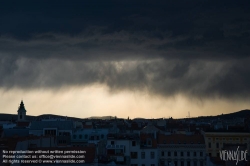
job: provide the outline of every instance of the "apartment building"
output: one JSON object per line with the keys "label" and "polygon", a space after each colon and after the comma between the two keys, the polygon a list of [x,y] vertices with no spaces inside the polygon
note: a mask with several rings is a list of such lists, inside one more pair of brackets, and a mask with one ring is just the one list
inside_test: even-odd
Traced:
{"label": "apartment building", "polygon": [[206,153],[204,137],[200,134],[188,134],[190,135],[184,134],[159,134],[158,137],[158,141],[159,161],[161,166],[205,166],[206,160]]}
{"label": "apartment building", "polygon": [[241,146],[242,145],[246,145],[248,152],[250,148],[250,134],[249,132],[239,131],[217,130],[211,130],[209,131],[204,132],[205,143],[206,145],[206,153],[211,157],[219,157],[220,155],[219,151],[223,149],[225,145],[231,144],[233,145],[237,145]]}
{"label": "apartment building", "polygon": [[158,152],[157,148],[156,139],[152,139],[152,135],[147,135],[141,134],[140,136],[137,134],[121,134],[119,135],[109,135],[106,148],[107,148],[107,156],[116,161],[116,163],[133,166],[157,166],[158,164]]}

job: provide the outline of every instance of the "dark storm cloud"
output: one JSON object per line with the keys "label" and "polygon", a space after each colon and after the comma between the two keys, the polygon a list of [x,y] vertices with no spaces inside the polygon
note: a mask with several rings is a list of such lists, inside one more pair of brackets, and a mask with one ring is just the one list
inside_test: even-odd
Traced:
{"label": "dark storm cloud", "polygon": [[230,1],[178,1],[133,1],[129,2],[121,1],[39,1],[18,1],[14,3],[9,1],[0,2],[0,86],[4,88],[18,87],[23,88],[55,88],[67,86],[78,86],[99,83],[108,85],[111,91],[122,90],[146,90],[152,93],[167,96],[179,93],[199,97],[249,97],[250,91],[249,87],[250,81],[248,75],[250,71],[249,63],[250,41],[250,13],[247,7],[250,2]]}
{"label": "dark storm cloud", "polygon": [[194,97],[205,98],[221,97],[226,98],[248,98],[250,90],[249,85],[250,81],[249,76],[250,69],[249,65],[250,60],[244,60],[221,62],[199,60],[195,61],[170,60],[166,60],[128,61],[121,61],[117,62],[113,61],[74,61],[45,59],[41,60],[24,58],[16,59],[5,58],[1,63],[0,73],[2,77],[0,83],[1,87],[9,89],[14,87],[28,89],[44,88],[55,89],[70,86],[82,86],[91,85],[97,83],[103,84],[108,86],[112,92],[123,90],[138,91],[146,91],[155,94],[165,96],[171,96],[179,93]]}

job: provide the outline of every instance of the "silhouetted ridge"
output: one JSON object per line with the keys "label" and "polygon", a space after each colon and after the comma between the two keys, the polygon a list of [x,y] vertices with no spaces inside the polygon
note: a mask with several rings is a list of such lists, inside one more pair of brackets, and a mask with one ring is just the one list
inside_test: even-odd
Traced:
{"label": "silhouetted ridge", "polygon": [[237,112],[226,114],[218,115],[217,117],[224,119],[226,119],[231,118],[229,119],[237,117],[239,118],[243,118],[250,117],[250,110],[246,109],[244,110],[242,110]]}

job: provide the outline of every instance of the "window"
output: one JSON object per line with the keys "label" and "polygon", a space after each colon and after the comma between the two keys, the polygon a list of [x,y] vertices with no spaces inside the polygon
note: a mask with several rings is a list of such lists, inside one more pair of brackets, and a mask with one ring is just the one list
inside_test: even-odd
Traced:
{"label": "window", "polygon": [[136,146],[136,141],[132,141],[132,146]]}
{"label": "window", "polygon": [[76,135],[73,135],[73,138],[76,139]]}
{"label": "window", "polygon": [[155,164],[151,164],[151,166],[155,166]]}
{"label": "window", "polygon": [[145,152],[141,152],[141,159],[145,159]]}
{"label": "window", "polygon": [[148,145],[152,145],[152,143],[150,139],[148,139],[147,144]]}
{"label": "window", "polygon": [[104,135],[102,133],[101,136],[102,140],[104,137]]}
{"label": "window", "polygon": [[137,152],[131,152],[131,159],[137,159]]}
{"label": "window", "polygon": [[209,148],[211,148],[211,142],[209,142],[208,145]]}
{"label": "window", "polygon": [[178,164],[178,162],[176,161],[174,161],[174,165],[177,166]]}
{"label": "window", "polygon": [[111,141],[111,145],[114,145],[114,141]]}
{"label": "window", "polygon": [[177,156],[177,152],[174,152],[174,156]]}
{"label": "window", "polygon": [[195,153],[194,151],[193,156],[196,156],[196,152]]}
{"label": "window", "polygon": [[202,157],[203,156],[203,152],[200,152],[200,156]]}
{"label": "window", "polygon": [[219,143],[216,143],[216,148],[219,148]]}
{"label": "window", "polygon": [[85,138],[86,139],[88,139],[88,135],[86,133]]}
{"label": "window", "polygon": [[164,151],[162,151],[161,154],[161,156],[164,156]]}
{"label": "window", "polygon": [[54,135],[55,137],[56,133],[56,130],[45,130],[45,135]]}
{"label": "window", "polygon": [[171,152],[168,152],[168,156],[171,156]]}
{"label": "window", "polygon": [[192,162],[195,163],[192,165],[197,166],[197,161]]}
{"label": "window", "polygon": [[156,153],[152,152],[149,154],[151,155],[151,159],[154,159],[155,158],[155,154]]}
{"label": "window", "polygon": [[82,139],[82,135],[80,133],[79,138],[80,139]]}
{"label": "window", "polygon": [[115,154],[122,155],[123,154],[123,150],[121,149],[116,149]]}
{"label": "window", "polygon": [[181,161],[181,166],[184,166],[184,161]]}
{"label": "window", "polygon": [[187,152],[187,156],[190,156],[190,152]]}
{"label": "window", "polygon": [[146,141],[144,140],[141,141],[141,146],[145,146],[146,145]]}
{"label": "window", "polygon": [[200,166],[203,166],[203,161],[200,161]]}
{"label": "window", "polygon": [[190,166],[190,161],[187,161],[187,166]]}
{"label": "window", "polygon": [[210,152],[209,154],[210,158],[212,155]]}
{"label": "window", "polygon": [[183,152],[181,152],[181,156],[183,156]]}

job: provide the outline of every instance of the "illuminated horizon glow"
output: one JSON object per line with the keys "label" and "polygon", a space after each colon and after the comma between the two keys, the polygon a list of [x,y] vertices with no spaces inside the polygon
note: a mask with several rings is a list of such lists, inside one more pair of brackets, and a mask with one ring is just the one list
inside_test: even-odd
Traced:
{"label": "illuminated horizon glow", "polygon": [[27,115],[37,116],[44,114],[51,114],[71,117],[86,118],[94,116],[116,116],[119,118],[128,118],[132,119],[137,118],[167,118],[171,117],[176,118],[186,118],[189,111],[191,117],[217,115],[235,112],[245,109],[250,108],[250,104],[245,101],[235,101],[228,99],[208,99],[200,100],[196,98],[190,98],[181,94],[170,97],[165,97],[154,95],[144,91],[125,91],[110,92],[107,86],[97,84],[83,87],[82,86],[61,88],[56,90],[47,89],[25,90],[15,88],[8,90],[0,89],[1,99],[0,104],[2,107],[1,113],[16,114],[21,100],[23,100],[27,111]]}

